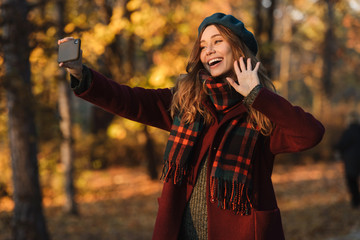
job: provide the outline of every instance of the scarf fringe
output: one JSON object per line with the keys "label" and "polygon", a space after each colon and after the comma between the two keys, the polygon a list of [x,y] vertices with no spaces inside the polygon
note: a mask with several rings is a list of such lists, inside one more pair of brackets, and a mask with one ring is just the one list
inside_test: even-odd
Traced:
{"label": "scarf fringe", "polygon": [[213,201],[218,200],[218,207],[224,210],[232,210],[235,214],[246,215],[250,215],[252,206],[250,196],[251,196],[250,189],[241,183],[228,181],[213,177],[212,177],[210,181],[210,199]]}
{"label": "scarf fringe", "polygon": [[191,167],[186,166],[182,166],[182,167],[177,164],[173,162],[165,161],[160,180],[162,180],[167,183],[169,179],[173,179],[173,183],[176,185],[181,185],[184,181],[192,183],[193,181],[193,177],[194,175]]}

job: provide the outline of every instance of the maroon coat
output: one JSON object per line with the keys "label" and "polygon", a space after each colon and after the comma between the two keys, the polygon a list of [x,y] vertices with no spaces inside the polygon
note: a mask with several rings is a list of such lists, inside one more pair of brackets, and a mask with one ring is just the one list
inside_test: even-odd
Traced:
{"label": "maroon coat", "polygon": [[[256,144],[253,155],[254,181],[254,196],[253,209],[250,215],[246,216],[235,215],[232,211],[219,209],[216,202],[212,203],[207,197],[208,221],[208,240],[215,240],[239,240],[280,240],[284,238],[280,214],[277,204],[271,178],[275,154],[301,151],[312,147],[319,143],[324,133],[324,126],[310,114],[303,111],[300,107],[292,106],[288,101],[276,94],[262,87],[252,106],[252,107],[267,116],[276,126],[271,135],[267,137],[260,135]],[[169,108],[172,98],[172,92],[168,89],[154,89],[132,88],[119,84],[106,78],[91,69],[93,78],[92,84],[88,90],[78,96],[103,108],[113,113],[132,120],[170,131],[172,123],[172,119],[169,113]],[[184,210],[193,190],[194,183],[184,184],[182,186],[174,185],[172,181],[165,182],[161,196],[158,200],[159,208],[153,235],[153,239],[160,240],[177,240]],[[242,104],[238,104],[219,121],[215,121],[200,137],[196,154],[197,164],[194,172],[198,172],[200,161],[209,149],[209,160],[214,160],[213,156],[223,135],[227,121],[241,114],[246,114],[246,107]],[[208,161],[207,176],[210,176],[212,161]],[[213,106],[205,103],[212,113],[216,116]],[[207,183],[207,196],[209,191],[209,177]]]}

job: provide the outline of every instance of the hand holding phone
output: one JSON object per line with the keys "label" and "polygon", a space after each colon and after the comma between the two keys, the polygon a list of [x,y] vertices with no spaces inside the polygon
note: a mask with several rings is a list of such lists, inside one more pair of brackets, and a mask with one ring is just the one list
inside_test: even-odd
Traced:
{"label": "hand holding phone", "polygon": [[75,39],[71,37],[67,37],[58,41],[59,48],[58,49],[58,58],[59,66],[65,68],[70,74],[74,76],[80,80],[82,79],[82,61],[81,40],[79,39]]}
{"label": "hand holding phone", "polygon": [[79,39],[70,39],[70,40],[60,43],[58,50],[58,62],[66,62],[78,60],[80,56],[81,42],[81,40]]}

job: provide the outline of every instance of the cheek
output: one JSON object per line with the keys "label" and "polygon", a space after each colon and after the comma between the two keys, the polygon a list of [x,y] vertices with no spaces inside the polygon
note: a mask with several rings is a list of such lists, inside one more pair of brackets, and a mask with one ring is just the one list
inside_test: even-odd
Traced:
{"label": "cheek", "polygon": [[200,60],[203,64],[204,66],[205,64],[204,65],[205,62],[205,54],[204,53],[200,53]]}
{"label": "cheek", "polygon": [[225,63],[226,66],[227,71],[228,70],[233,69],[234,61],[232,57],[230,57],[226,59],[226,65]]}
{"label": "cheek", "polygon": [[234,57],[232,53],[233,52],[230,52],[227,57],[227,64],[228,68],[233,68],[234,63],[235,59],[234,61]]}
{"label": "cheek", "polygon": [[208,66],[205,60],[205,58],[202,58],[200,55],[200,60],[204,68],[208,68]]}

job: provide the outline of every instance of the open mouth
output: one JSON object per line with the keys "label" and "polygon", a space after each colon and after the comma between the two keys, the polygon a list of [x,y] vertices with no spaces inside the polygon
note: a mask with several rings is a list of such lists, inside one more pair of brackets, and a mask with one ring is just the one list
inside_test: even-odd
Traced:
{"label": "open mouth", "polygon": [[224,59],[221,58],[214,58],[216,59],[211,59],[208,63],[209,66],[211,67],[219,63]]}

